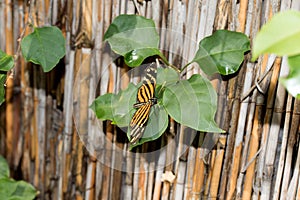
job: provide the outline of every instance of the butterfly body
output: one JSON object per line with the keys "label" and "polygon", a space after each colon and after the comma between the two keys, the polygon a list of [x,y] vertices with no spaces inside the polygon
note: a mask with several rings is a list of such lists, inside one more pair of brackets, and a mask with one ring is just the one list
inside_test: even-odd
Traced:
{"label": "butterfly body", "polygon": [[130,122],[130,130],[131,128],[130,137],[130,143],[133,144],[137,143],[138,141],[143,135],[149,116],[151,107],[158,102],[154,95],[155,93],[157,67],[156,63],[151,63],[149,67],[146,68],[146,73],[141,86],[138,90],[137,95],[137,103],[136,103],[132,106],[137,109],[132,118]]}
{"label": "butterfly body", "polygon": [[147,101],[149,102],[143,102],[135,103],[133,106],[133,108],[140,108],[140,107],[145,105],[146,104],[151,104],[152,106],[156,104],[157,102],[157,98],[151,98]]}

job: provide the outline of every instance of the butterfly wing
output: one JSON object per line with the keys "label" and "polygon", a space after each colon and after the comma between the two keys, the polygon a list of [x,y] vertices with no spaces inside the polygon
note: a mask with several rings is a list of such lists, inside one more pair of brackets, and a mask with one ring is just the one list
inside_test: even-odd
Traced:
{"label": "butterfly wing", "polygon": [[149,67],[146,69],[146,73],[142,83],[142,86],[138,89],[137,96],[137,103],[133,105],[134,108],[138,108],[138,109],[134,114],[130,123],[130,127],[131,131],[130,136],[130,144],[134,144],[141,138],[143,134],[148,120],[151,107],[155,102],[154,100],[154,96],[156,83],[156,78],[157,68],[156,63],[151,63]]}
{"label": "butterfly wing", "polygon": [[146,73],[145,76],[143,80],[142,85],[139,89],[137,95],[137,104],[141,103],[141,104],[149,102],[149,100],[153,98],[154,96],[155,88],[156,84],[156,80],[157,68],[156,63],[151,63],[149,67],[145,69]]}
{"label": "butterfly wing", "polygon": [[130,135],[131,138],[130,142],[131,144],[135,144],[142,136],[144,132],[146,124],[148,120],[151,106],[151,104],[146,104],[142,106],[138,108],[138,109],[134,114],[130,123],[131,132]]}

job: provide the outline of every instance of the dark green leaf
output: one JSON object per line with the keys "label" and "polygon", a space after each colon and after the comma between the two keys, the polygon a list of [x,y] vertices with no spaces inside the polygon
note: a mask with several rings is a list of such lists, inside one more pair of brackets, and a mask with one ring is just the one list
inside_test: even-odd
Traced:
{"label": "dark green leaf", "polygon": [[297,25],[300,24],[300,12],[294,11],[286,11],[277,14],[272,17],[270,21],[263,26],[259,32],[254,40],[253,45],[253,56],[252,60],[254,61],[260,54],[267,53],[273,53],[280,56],[286,55],[291,56],[298,54],[300,54],[300,26]]}
{"label": "dark green leaf", "polygon": [[210,82],[206,79],[197,74],[192,76],[189,80],[183,80],[179,81],[175,84],[170,85],[166,87],[163,97],[163,104],[166,109],[168,113],[173,119],[179,123],[190,127],[200,131],[213,132],[224,132],[217,125],[214,120],[214,116],[216,112],[217,104],[217,96],[215,91]]}
{"label": "dark green leaf", "polygon": [[280,79],[281,82],[286,88],[291,95],[298,98],[299,100],[300,96],[300,59],[300,55],[295,55],[297,56],[292,56],[288,57],[288,61],[290,69],[289,75],[287,77],[283,78]]}
{"label": "dark green leaf", "polygon": [[133,15],[120,15],[115,18],[104,35],[104,39],[110,44],[112,50],[116,53],[120,55],[124,56],[126,64],[129,66],[134,67],[141,65],[144,59],[150,56],[157,55],[163,57],[158,48],[159,42],[159,36],[155,28],[155,25],[153,20],[145,18],[141,16]]}
{"label": "dark green leaf", "polygon": [[[149,114],[149,119],[142,138],[135,144],[130,146],[130,150],[131,149],[134,147],[142,144],[149,141],[152,141],[159,138],[165,131],[168,126],[168,115],[164,107],[156,104],[151,109],[150,116]],[[130,138],[130,131],[127,132],[127,137]]]}
{"label": "dark green leaf", "polygon": [[133,105],[136,101],[137,86],[133,85],[135,84],[130,83],[126,89],[121,91],[117,94],[111,94],[111,93],[100,96],[96,99],[94,101],[90,107],[96,114],[97,118],[101,119],[102,120],[111,120],[113,124],[117,124],[120,127],[127,127],[129,123],[130,119],[130,113],[133,109]]}
{"label": "dark green leaf", "polygon": [[0,51],[0,71],[9,71],[14,65],[14,61],[13,56],[8,55],[1,50]]}
{"label": "dark green leaf", "polygon": [[124,57],[125,61],[127,65],[132,67],[139,66],[141,65],[145,58],[156,55],[159,55],[161,57],[163,56],[158,49],[154,48],[144,48],[142,49],[135,49],[130,52],[125,54]]}
{"label": "dark green leaf", "polygon": [[0,179],[3,178],[8,178],[9,176],[9,167],[7,163],[7,162],[4,157],[0,155]]}
{"label": "dark green leaf", "polygon": [[61,58],[65,55],[65,40],[61,31],[56,27],[52,26],[50,27],[34,28],[34,31],[30,34],[23,38],[21,43],[22,53],[26,60],[32,62],[36,64],[40,64],[45,72],[52,70],[57,64]]}
{"label": "dark green leaf", "polygon": [[5,87],[4,85],[6,81],[6,74],[1,74],[0,72],[0,106],[5,100]]}
{"label": "dark green leaf", "polygon": [[16,181],[12,179],[7,178],[4,178],[0,179],[0,199],[13,200],[31,200],[35,198],[37,194],[37,192],[34,187],[30,184],[23,181]]}
{"label": "dark green leaf", "polygon": [[244,59],[244,53],[250,49],[250,42],[247,36],[243,33],[235,32],[224,30],[218,30],[211,36],[207,37],[200,41],[198,50],[192,62],[197,62],[202,70],[207,74],[211,75],[217,72],[223,75],[231,74],[236,72],[239,68]]}

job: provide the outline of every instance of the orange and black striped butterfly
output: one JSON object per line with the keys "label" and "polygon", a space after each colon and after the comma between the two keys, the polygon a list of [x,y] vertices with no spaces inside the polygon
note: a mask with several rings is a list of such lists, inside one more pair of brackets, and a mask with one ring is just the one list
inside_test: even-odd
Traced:
{"label": "orange and black striped butterfly", "polygon": [[157,64],[154,62],[150,64],[151,65],[145,69],[146,73],[141,85],[137,93],[137,103],[136,103],[132,106],[137,109],[132,118],[130,122],[130,143],[133,144],[137,143],[138,141],[143,135],[149,116],[151,107],[158,102],[155,96],[156,77],[157,73]]}

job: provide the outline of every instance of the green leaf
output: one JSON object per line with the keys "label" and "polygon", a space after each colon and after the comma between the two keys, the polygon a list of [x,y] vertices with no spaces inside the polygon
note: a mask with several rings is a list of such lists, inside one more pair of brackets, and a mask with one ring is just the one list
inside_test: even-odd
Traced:
{"label": "green leaf", "polygon": [[8,55],[1,50],[0,51],[0,71],[9,71],[14,65],[14,61],[13,56],[9,55]]}
{"label": "green leaf", "polygon": [[300,23],[300,12],[294,11],[285,11],[274,15],[272,19],[262,27],[254,40],[253,45],[253,55],[252,62],[261,54],[266,53],[273,53],[279,56],[287,55],[290,56],[300,54],[300,26],[298,26]]}
{"label": "green leaf", "polygon": [[244,59],[244,53],[250,49],[250,42],[247,36],[243,33],[235,32],[224,30],[219,30],[215,32],[211,36],[207,37],[200,41],[198,51],[193,59],[190,63],[194,62],[198,63],[200,67],[206,74],[211,75],[217,72],[223,75],[231,74],[236,72],[239,68]]}
{"label": "green leaf", "polygon": [[112,105],[112,100],[114,96],[114,94],[110,93],[108,93],[101,96],[100,96],[94,100],[90,107],[95,113],[98,119],[106,120],[108,119],[113,120]]}
{"label": "green leaf", "polygon": [[159,50],[155,48],[144,48],[142,49],[135,49],[124,55],[124,58],[127,65],[132,67],[139,66],[141,65],[145,58],[156,55],[158,55],[161,57],[163,56]]}
{"label": "green leaf", "polygon": [[23,181],[16,181],[12,179],[8,178],[4,178],[0,179],[0,199],[13,200],[31,200],[35,198],[37,194],[37,192],[35,188],[30,184]]}
{"label": "green leaf", "polygon": [[167,68],[163,68],[159,67],[161,68],[157,68],[157,79],[156,84],[157,84],[155,92],[156,93],[155,95],[158,99],[158,101],[159,103],[162,98],[162,96],[165,89],[165,86],[172,84],[179,80],[179,76],[180,76],[178,72],[173,69],[168,67]]}
{"label": "green leaf", "polygon": [[7,78],[6,74],[0,73],[0,106],[5,100],[5,89],[4,85],[6,81],[6,76]]}
{"label": "green leaf", "polygon": [[214,120],[214,116],[216,112],[217,106],[217,96],[215,91],[210,82],[206,79],[197,74],[192,76],[189,80],[183,80],[179,81],[175,84],[170,85],[166,87],[163,97],[163,104],[166,109],[168,113],[173,119],[179,123],[200,131],[213,132],[224,132],[217,125]]}
{"label": "green leaf", "polygon": [[114,19],[112,23],[109,27],[104,36],[104,40],[110,44],[112,50],[116,53],[120,55],[124,56],[125,62],[128,66],[133,67],[139,66],[143,62],[145,58],[155,55],[160,55],[158,56],[163,57],[158,48],[159,42],[159,36],[155,28],[155,24],[153,20],[141,16],[133,15],[120,15]]}
{"label": "green leaf", "polygon": [[297,56],[292,56],[288,57],[288,61],[290,69],[289,75],[286,77],[284,77],[280,78],[280,81],[286,88],[291,95],[299,99],[300,97],[300,55],[295,55]]}
{"label": "green leaf", "polygon": [[[152,141],[157,139],[164,133],[168,126],[168,115],[166,111],[163,106],[156,104],[151,109],[148,121],[144,133],[142,137],[136,144],[132,145],[130,145],[130,149],[137,146],[149,141]],[[128,127],[127,136],[129,139],[130,137],[130,130]],[[133,114],[134,113],[132,113],[131,118]]]}
{"label": "green leaf", "polygon": [[21,45],[22,53],[26,60],[42,66],[44,72],[48,72],[54,68],[62,57],[64,56],[66,51],[65,48],[65,40],[60,29],[54,26],[49,27],[35,28],[33,32],[22,39]]}
{"label": "green leaf", "polygon": [[175,82],[179,80],[179,78],[180,74],[176,71],[173,69],[169,67],[165,68],[160,67],[158,68],[157,69],[157,82],[156,80],[157,85],[168,85]]}
{"label": "green leaf", "polygon": [[7,162],[4,157],[0,155],[0,179],[4,178],[8,178],[9,176],[9,167],[7,163]]}
{"label": "green leaf", "polygon": [[117,94],[112,94],[110,93],[100,96],[96,99],[94,101],[90,107],[95,113],[97,117],[98,118],[102,120],[111,120],[113,124],[117,124],[120,127],[127,127],[131,118],[130,117],[130,113],[133,109],[133,105],[136,101],[137,86],[133,85],[135,84],[130,83],[126,89],[121,91]]}

